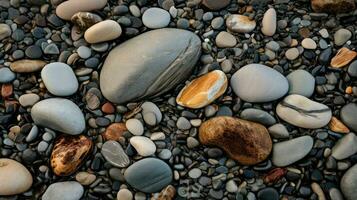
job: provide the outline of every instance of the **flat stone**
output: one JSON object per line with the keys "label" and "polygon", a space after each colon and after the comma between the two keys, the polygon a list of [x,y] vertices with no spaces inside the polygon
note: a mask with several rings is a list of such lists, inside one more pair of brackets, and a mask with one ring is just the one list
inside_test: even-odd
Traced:
{"label": "flat stone", "polygon": [[267,130],[263,125],[256,123],[236,118],[220,116],[218,117],[212,118],[202,123],[199,129],[199,136],[200,142],[204,145],[209,145],[216,146],[221,148],[232,158],[240,163],[244,165],[253,165],[261,162],[266,159],[269,155],[272,147],[272,142],[269,134]]}
{"label": "flat stone", "polygon": [[173,176],[171,169],[166,163],[158,159],[154,158],[146,158],[136,162],[127,168],[124,174],[125,179],[129,185],[138,190],[143,192],[150,193],[158,192],[172,182]]}
{"label": "flat stone", "polygon": [[78,181],[81,185],[85,185],[86,186],[91,184],[96,180],[96,176],[93,174],[86,172],[80,172],[78,173],[77,173],[75,177],[76,181]]}
{"label": "flat stone", "polygon": [[121,188],[117,194],[117,200],[131,200],[133,199],[133,195],[130,190],[123,188],[122,190]]}
{"label": "flat stone", "polygon": [[350,103],[346,105],[341,109],[340,115],[341,119],[345,125],[346,125],[351,129],[354,131],[357,131],[357,120],[356,122],[357,116],[357,104],[355,103]]}
{"label": "flat stone", "polygon": [[14,160],[6,158],[0,158],[0,180],[1,184],[0,191],[0,195],[13,195],[20,194],[27,191],[32,186],[33,180],[31,173],[29,172],[27,168],[20,163]]}
{"label": "flat stone", "polygon": [[22,59],[24,60],[19,60],[11,63],[10,65],[10,69],[14,72],[21,73],[29,73],[37,71],[43,68],[46,64],[46,62],[39,60],[34,60]]}
{"label": "flat stone", "polygon": [[226,90],[228,85],[228,81],[225,73],[219,70],[215,70],[193,80],[182,89],[176,98],[176,102],[180,105],[186,107],[195,109],[204,107],[211,103],[222,95]]}
{"label": "flat stone", "polygon": [[58,98],[52,98],[50,99],[46,99],[39,102],[34,105],[31,110],[31,116],[35,124],[56,130],[65,133],[72,135],[77,135],[83,132],[85,128],[85,120],[83,114],[77,105],[71,101],[66,99]]}
{"label": "flat stone", "polygon": [[72,16],[77,13],[80,12],[84,12],[89,11],[98,10],[102,8],[107,4],[107,0],[67,0],[69,1],[65,1],[57,6],[56,11],[56,15],[61,18],[65,20],[71,20]]}
{"label": "flat stone", "polygon": [[235,94],[243,100],[250,102],[267,102],[275,100],[280,98],[288,92],[289,85],[287,79],[281,74],[275,70],[271,68],[264,65],[258,64],[248,64],[240,69],[232,75],[230,82],[232,88]]}
{"label": "flat stone", "polygon": [[347,158],[357,153],[357,136],[354,134],[356,133],[350,133],[344,136],[340,139],[338,141],[332,149],[332,153],[331,154],[334,158],[338,160],[342,160]]}
{"label": "flat stone", "polygon": [[353,77],[357,77],[357,60],[356,60],[352,62],[349,66],[347,71],[350,76]]}
{"label": "flat stone", "polygon": [[84,36],[85,40],[89,43],[97,43],[114,40],[114,39],[118,38],[122,34],[122,30],[120,25],[116,21],[110,20],[106,20],[95,24],[89,28],[85,31]]}
{"label": "flat stone", "polygon": [[114,166],[121,168],[126,167],[130,164],[130,162],[129,158],[125,152],[122,147],[118,142],[111,140],[105,142],[102,147],[101,152],[103,156],[108,162]]}
{"label": "flat stone", "polygon": [[342,122],[337,118],[333,116],[332,117],[328,125],[329,129],[332,131],[339,133],[349,133],[350,131],[348,127]]}
{"label": "flat stone", "polygon": [[229,30],[233,32],[242,33],[247,33],[251,32],[255,29],[256,25],[256,22],[248,17],[243,15],[233,14],[234,15],[230,15],[226,20],[226,25]]}
{"label": "flat stone", "polygon": [[275,118],[267,112],[259,109],[251,108],[246,108],[248,109],[244,109],[240,114],[240,117],[243,119],[250,121],[256,122],[261,124],[269,126],[275,124],[276,122]]}
{"label": "flat stone", "polygon": [[314,141],[312,137],[310,136],[303,136],[282,142],[274,143],[273,147],[272,156],[272,161],[275,166],[282,167],[287,166],[296,162],[300,160],[306,156],[311,150],[313,146]]}
{"label": "flat stone", "polygon": [[271,126],[268,129],[268,130],[270,134],[273,138],[289,138],[289,133],[286,127],[282,124],[275,124]]}
{"label": "flat stone", "polygon": [[332,116],[332,112],[331,112],[330,108],[325,105],[311,100],[305,97],[300,95],[293,94],[286,97],[280,102],[276,108],[276,112],[279,117],[289,123],[296,126],[303,128],[313,129],[320,128],[326,126],[329,122]]}
{"label": "flat stone", "polygon": [[351,62],[357,55],[357,52],[349,49],[345,47],[344,47],[340,49],[339,49],[337,53],[331,60],[330,65],[335,68],[341,68],[345,66]]}
{"label": "flat stone", "polygon": [[265,13],[263,17],[262,23],[262,27],[261,30],[264,35],[269,36],[273,36],[275,34],[277,25],[277,16],[276,12],[274,8],[269,8]]}
{"label": "flat stone", "polygon": [[299,50],[296,48],[291,48],[289,49],[285,52],[286,59],[287,58],[289,60],[294,60],[299,57]]}
{"label": "flat stone", "polygon": [[317,45],[315,41],[310,38],[307,38],[303,39],[301,43],[304,48],[307,49],[316,49],[317,47]]}
{"label": "flat stone", "polygon": [[21,106],[25,107],[32,106],[40,100],[40,96],[38,94],[30,93],[28,94],[24,94],[19,97],[19,102]]}
{"label": "flat stone", "polygon": [[339,29],[339,30],[335,32],[334,37],[334,42],[337,46],[341,46],[347,42],[352,36],[352,34],[349,30],[345,29]]}
{"label": "flat stone", "polygon": [[313,94],[315,86],[315,78],[308,72],[307,71],[298,69],[299,70],[295,70],[292,72],[287,76],[286,77],[289,83],[289,94],[298,94],[306,97],[310,97]]}
{"label": "flat stone", "polygon": [[11,36],[12,31],[11,30],[10,26],[6,24],[0,24],[0,41],[10,36]]}
{"label": "flat stone", "polygon": [[280,198],[279,199],[279,194],[277,190],[275,188],[271,187],[268,187],[261,189],[257,194],[258,199],[261,200],[279,200]]}
{"label": "flat stone", "polygon": [[42,200],[79,200],[82,196],[84,192],[84,189],[82,185],[75,181],[67,181],[63,182],[58,182],[50,184],[42,196]]}
{"label": "flat stone", "polygon": [[156,147],[155,143],[148,138],[143,136],[135,136],[131,138],[130,139],[130,144],[134,147],[138,154],[144,157],[153,155],[156,151]]}
{"label": "flat stone", "polygon": [[73,94],[77,91],[78,87],[78,81],[71,67],[64,63],[56,62],[48,64],[42,69],[41,73],[41,77],[45,85],[49,92],[55,95],[60,96],[68,96]]}
{"label": "flat stone", "polygon": [[83,135],[78,136],[74,136],[68,135],[63,134],[58,137],[55,142],[52,150],[51,157],[50,161],[52,169],[55,174],[59,176],[67,176],[73,174],[80,166],[84,162],[86,158],[90,153],[93,147],[93,143],[92,140]]}
{"label": "flat stone", "polygon": [[224,8],[230,4],[231,0],[202,0],[202,5],[203,5],[207,8],[211,10],[217,11],[218,10],[222,10],[220,9]]}
{"label": "flat stone", "polygon": [[191,124],[188,119],[187,119],[184,117],[180,117],[177,121],[176,125],[178,129],[183,130],[189,130],[191,128]]}
{"label": "flat stone", "polygon": [[1,69],[0,67],[0,83],[8,83],[14,80],[16,77],[15,73],[13,73],[10,69],[6,67],[2,67]]}
{"label": "flat stone", "polygon": [[80,46],[77,50],[78,56],[84,59],[86,59],[90,57],[91,55],[91,49],[85,46]]}
{"label": "flat stone", "polygon": [[[166,28],[147,32],[125,42],[112,50],[107,57],[103,66],[100,77],[100,85],[104,96],[109,100],[116,103],[120,103],[152,97],[158,96],[168,91],[187,78],[191,73],[200,55],[201,43],[199,37],[188,31],[176,29],[170,29]],[[130,52],[136,52],[135,54]],[[139,58],[137,55],[141,55]]]}
{"label": "flat stone", "polygon": [[107,127],[104,133],[102,133],[102,137],[106,140],[109,140],[120,141],[120,140],[123,136],[123,135],[127,130],[125,123],[113,123]]}
{"label": "flat stone", "polygon": [[349,12],[355,9],[355,4],[354,0],[312,0],[311,3],[312,8],[315,12],[319,12],[326,13],[324,12],[331,13],[340,13]]}
{"label": "flat stone", "polygon": [[148,9],[143,13],[142,17],[142,21],[145,26],[152,29],[164,28],[165,27],[170,23],[170,14],[166,10],[159,8],[158,8],[153,7]]}
{"label": "flat stone", "polygon": [[217,48],[218,47],[223,48],[227,48],[234,47],[237,43],[236,37],[231,34],[227,32],[223,31],[217,35],[215,42],[216,41]]}
{"label": "flat stone", "polygon": [[[162,114],[159,108],[156,104],[146,101],[148,102],[145,102],[141,105],[142,111],[143,116],[145,123],[151,126],[154,126],[160,123],[162,119]],[[148,117],[149,114],[149,119]]]}
{"label": "flat stone", "polygon": [[347,200],[355,200],[357,197],[356,189],[357,187],[357,164],[354,164],[353,166],[346,171],[341,180],[340,184],[341,190],[344,196]]}
{"label": "flat stone", "polygon": [[134,135],[142,135],[144,132],[144,127],[140,120],[133,118],[126,121],[126,127],[129,131],[130,132]]}

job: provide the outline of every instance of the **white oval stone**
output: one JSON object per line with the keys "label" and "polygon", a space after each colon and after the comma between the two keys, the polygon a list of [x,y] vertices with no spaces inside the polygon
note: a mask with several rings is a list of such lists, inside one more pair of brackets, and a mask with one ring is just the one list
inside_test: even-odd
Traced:
{"label": "white oval stone", "polygon": [[264,35],[269,36],[273,36],[275,34],[277,25],[277,16],[276,12],[274,8],[269,8],[265,13],[263,17],[262,24],[262,28],[261,30]]}
{"label": "white oval stone", "polygon": [[153,29],[162,28],[167,26],[170,22],[170,15],[166,10],[159,8],[158,8],[152,7],[154,8],[150,8],[145,11],[142,17],[143,24],[147,27]]}
{"label": "white oval stone", "polygon": [[155,143],[148,138],[143,136],[135,136],[131,138],[130,139],[130,143],[135,149],[138,153],[140,155],[145,157],[148,156],[152,155],[156,152],[156,148]]}
{"label": "white oval stone", "polygon": [[331,112],[330,108],[325,105],[311,100],[306,97],[297,94],[293,94],[284,98],[277,106],[276,111],[278,116],[282,119],[291,124],[299,127],[313,129],[320,128],[328,124],[332,116],[332,112]]}
{"label": "white oval stone", "polygon": [[59,62],[56,62],[48,64],[42,69],[41,73],[41,77],[45,85],[49,92],[57,96],[68,96],[73,94],[77,91],[78,87],[78,81],[71,67],[64,63]]}
{"label": "white oval stone", "polygon": [[110,20],[106,20],[95,24],[86,30],[84,36],[85,40],[89,43],[98,43],[113,40],[117,38],[121,35],[122,31],[121,26],[116,21]]}
{"label": "white oval stone", "polygon": [[42,200],[78,200],[82,197],[84,190],[83,186],[77,182],[75,181],[67,181],[63,182],[59,182],[51,184],[46,190],[42,197]]}
{"label": "white oval stone", "polygon": [[96,10],[103,8],[107,3],[107,0],[67,0],[69,1],[65,1],[56,7],[56,15],[65,20],[71,20],[72,16],[78,12],[82,12]]}
{"label": "white oval stone", "polygon": [[13,195],[22,193],[27,191],[31,186],[33,182],[33,179],[31,174],[27,169],[27,168],[20,163],[14,160],[5,158],[0,158],[0,196],[5,195]]}
{"label": "white oval stone", "polygon": [[304,48],[307,49],[316,49],[317,47],[317,45],[315,41],[310,38],[306,38],[301,42],[303,43],[301,43]]}
{"label": "white oval stone", "polygon": [[35,124],[56,130],[65,133],[72,135],[77,135],[83,132],[85,128],[85,120],[83,114],[78,106],[71,101],[67,99],[59,98],[49,98],[51,99],[46,99],[39,102],[34,105],[31,110],[31,115],[33,120]]}
{"label": "white oval stone", "polygon": [[233,14],[234,15],[230,15],[226,20],[226,25],[229,30],[234,32],[241,33],[248,33],[254,30],[256,26],[256,22],[248,17],[243,15]]}
{"label": "white oval stone", "polygon": [[140,120],[133,118],[126,121],[126,127],[129,131],[131,133],[134,135],[142,135],[144,132],[144,127]]}

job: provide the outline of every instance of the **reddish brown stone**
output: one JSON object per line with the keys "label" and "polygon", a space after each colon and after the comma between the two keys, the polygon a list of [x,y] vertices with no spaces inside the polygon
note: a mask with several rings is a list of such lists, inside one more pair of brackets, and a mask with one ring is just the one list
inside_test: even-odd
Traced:
{"label": "reddish brown stone", "polygon": [[109,102],[107,102],[101,106],[103,107],[101,108],[104,113],[109,114],[113,114],[115,111],[115,107]]}
{"label": "reddish brown stone", "polygon": [[85,159],[90,153],[93,145],[93,143],[90,139],[83,135],[76,136],[68,135],[60,135],[56,141],[51,155],[51,159],[50,163],[54,173],[59,176],[67,176],[73,173],[78,169]]}
{"label": "reddish brown stone", "polygon": [[110,125],[109,125],[104,133],[102,133],[103,138],[106,140],[112,140],[119,141],[121,137],[122,137],[124,132],[128,130],[127,129],[125,123],[114,123]]}
{"label": "reddish brown stone", "polygon": [[6,83],[8,84],[3,84],[1,88],[1,95],[3,98],[7,98],[11,96],[13,92],[13,85],[10,83]]}
{"label": "reddish brown stone", "polygon": [[264,179],[263,179],[265,183],[275,183],[281,179],[286,174],[287,170],[283,168],[276,168],[268,172],[268,174],[264,176]]}
{"label": "reddish brown stone", "polygon": [[337,13],[351,12],[352,11],[355,9],[355,4],[354,0],[311,0],[311,4],[312,8],[315,12]]}
{"label": "reddish brown stone", "polygon": [[357,55],[357,52],[351,50],[345,47],[344,47],[340,49],[339,50],[335,56],[331,59],[331,63],[330,63],[332,67],[337,68],[341,68],[345,66],[351,62]]}
{"label": "reddish brown stone", "polygon": [[175,186],[174,188],[172,185],[169,185],[163,189],[158,195],[153,195],[151,199],[152,200],[173,200],[175,196],[176,192]]}
{"label": "reddish brown stone", "polygon": [[210,119],[202,124],[199,130],[199,138],[202,144],[207,145],[211,145],[219,147],[225,150],[228,155],[242,164],[249,165],[253,165],[261,162],[266,159],[269,155],[272,149],[272,143],[271,139],[267,130],[263,125],[256,123],[236,118],[230,117],[221,116]]}

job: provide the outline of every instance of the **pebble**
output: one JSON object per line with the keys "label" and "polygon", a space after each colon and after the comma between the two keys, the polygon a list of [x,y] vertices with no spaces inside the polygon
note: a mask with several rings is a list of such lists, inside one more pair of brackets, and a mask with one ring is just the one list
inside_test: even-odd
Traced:
{"label": "pebble", "polygon": [[342,200],[344,199],[341,192],[336,188],[331,188],[329,191],[329,195],[331,200]]}
{"label": "pebble", "polygon": [[180,105],[186,107],[195,109],[204,107],[211,103],[222,95],[226,90],[228,85],[228,81],[225,73],[219,70],[215,70],[193,80],[182,89],[176,98],[176,102]]}
{"label": "pebble", "polygon": [[96,180],[96,176],[93,174],[86,172],[81,172],[77,173],[75,177],[76,181],[80,183],[82,185],[86,186],[91,184]]}
{"label": "pebble", "polygon": [[240,33],[248,33],[252,32],[255,28],[256,26],[256,22],[248,17],[243,15],[233,14],[234,15],[230,15],[226,20],[226,25],[229,30],[233,32]]}
{"label": "pebble", "polygon": [[341,46],[345,44],[352,36],[352,34],[349,30],[345,29],[342,28],[335,32],[334,37],[334,42],[337,46]]}
{"label": "pebble", "polygon": [[280,198],[279,199],[279,194],[277,190],[276,189],[271,187],[266,187],[268,188],[265,188],[261,190],[257,193],[257,198],[260,200],[279,200]]}
{"label": "pebble", "polygon": [[117,200],[132,200],[133,198],[133,196],[130,190],[123,188],[124,189],[120,189],[117,194]]}
{"label": "pebble", "polygon": [[243,100],[250,102],[267,102],[275,100],[280,98],[288,92],[289,85],[287,79],[281,74],[275,70],[271,68],[264,65],[258,64],[248,64],[240,69],[232,75],[230,82],[232,88],[235,94]]}
{"label": "pebble", "polygon": [[297,94],[293,94],[286,97],[280,102],[276,108],[276,112],[279,117],[289,123],[296,126],[303,128],[314,129],[323,127],[328,124],[332,116],[332,112],[331,112],[330,108],[325,105],[311,100],[306,97]]}
{"label": "pebble", "polygon": [[144,127],[140,120],[133,118],[128,120],[127,120],[125,124],[127,129],[128,129],[128,131],[134,135],[140,136],[138,135],[143,135],[144,131]]}
{"label": "pebble", "polygon": [[347,49],[349,48],[344,47],[339,50],[338,51],[336,55],[331,59],[331,61],[330,65],[335,68],[341,68],[345,66],[351,62],[357,55],[357,52]]}
{"label": "pebble", "polygon": [[347,200],[355,200],[357,197],[356,189],[357,187],[357,164],[354,164],[353,166],[346,171],[341,180],[340,184],[341,190],[344,196]]}
{"label": "pebble", "polygon": [[198,168],[195,168],[191,169],[188,173],[189,177],[195,179],[199,178],[202,174],[202,171]]}
{"label": "pebble", "polygon": [[6,158],[0,158],[0,180],[1,184],[0,191],[0,195],[13,195],[20,194],[27,191],[32,186],[33,180],[31,173],[29,172],[27,168],[20,163],[14,160]]}
{"label": "pebble", "polygon": [[232,178],[231,180],[227,181],[226,186],[226,190],[231,193],[236,193],[238,191],[238,187],[236,183]]}
{"label": "pebble", "polygon": [[270,126],[276,123],[276,121],[274,117],[267,112],[259,109],[251,108],[246,108],[248,109],[244,109],[240,114],[240,117],[243,119],[250,121],[256,122],[265,125]]}
{"label": "pebble", "polygon": [[227,6],[228,6],[231,1],[232,0],[222,0],[218,1],[214,0],[202,0],[202,4],[207,8],[211,10],[218,11],[216,10],[221,10],[221,9],[226,7]]}
{"label": "pebble", "polygon": [[67,0],[69,1],[65,1],[57,6],[56,11],[56,15],[61,18],[65,20],[71,20],[72,16],[79,12],[84,12],[89,11],[98,10],[102,8],[107,4],[107,0]]}
{"label": "pebble", "polygon": [[176,125],[178,129],[185,130],[189,130],[191,127],[191,123],[184,117],[180,117],[177,121]]}
{"label": "pebble", "polygon": [[116,21],[110,20],[106,20],[97,23],[92,26],[85,31],[84,36],[84,37],[87,42],[92,44],[97,43],[109,41],[116,39],[122,34],[122,29],[120,25]]}
{"label": "pebble", "polygon": [[188,137],[187,140],[187,147],[191,149],[199,146],[200,143],[199,142],[196,138],[192,137]]}
{"label": "pebble", "polygon": [[269,8],[265,13],[263,17],[262,24],[262,30],[261,28],[262,33],[266,36],[273,36],[275,34],[277,25],[277,16],[276,12],[274,8]]}
{"label": "pebble", "polygon": [[32,106],[40,100],[40,96],[38,94],[30,93],[28,94],[24,94],[19,97],[19,102],[21,106],[26,107]]}
{"label": "pebble", "polygon": [[142,110],[143,118],[146,124],[151,125],[149,126],[154,126],[160,123],[162,119],[162,114],[159,108],[156,104],[146,101],[148,102],[144,102],[141,106]]}
{"label": "pebble", "polygon": [[334,158],[338,160],[342,160],[347,158],[357,153],[357,136],[354,134],[356,133],[350,133],[344,136],[340,139],[338,141],[332,149],[332,154],[331,154]]}
{"label": "pebble", "polygon": [[[159,30],[150,31],[140,35],[123,43],[112,50],[107,57],[102,68],[100,78],[100,85],[103,95],[109,100],[115,103],[121,103],[159,95],[171,89],[189,76],[199,57],[201,45],[200,39],[194,34],[188,31],[176,29],[157,29]],[[172,81],[171,77],[178,77]],[[137,46],[138,42],[143,45]],[[130,52],[136,52],[134,55]],[[156,45],[160,42],[160,46]],[[138,59],[137,55],[141,55]],[[165,75],[160,75],[164,72]]]}
{"label": "pebble", "polygon": [[6,67],[2,67],[1,69],[0,67],[0,83],[5,83],[12,82],[16,77],[15,73],[13,73],[10,69]]}
{"label": "pebble", "polygon": [[171,158],[172,156],[172,152],[171,151],[167,149],[163,149],[158,155],[158,157],[162,159],[163,160],[167,160]]}
{"label": "pebble", "polygon": [[355,61],[353,61],[349,66],[347,71],[350,76],[353,77],[357,77],[357,60]]}
{"label": "pebble", "polygon": [[78,89],[78,81],[71,67],[64,63],[56,62],[48,64],[42,69],[41,73],[41,77],[45,85],[49,92],[57,96],[68,96],[74,94]]}
{"label": "pebble", "polygon": [[138,190],[143,192],[150,193],[158,192],[169,184],[170,184],[173,178],[173,174],[170,167],[164,162],[158,159],[154,158],[145,158],[140,160],[129,166],[126,170],[124,174],[125,180],[134,188]]}
{"label": "pebble", "polygon": [[145,26],[151,29],[155,29],[167,27],[170,22],[170,14],[166,10],[159,8],[158,8],[153,7],[148,9],[143,13],[142,17],[142,21]]}
{"label": "pebble", "polygon": [[357,120],[356,122],[357,116],[357,104],[355,103],[349,103],[342,107],[340,114],[341,119],[345,125],[346,125],[351,129],[354,131],[357,131]]}
{"label": "pebble", "polygon": [[104,133],[102,133],[102,135],[105,140],[109,140],[120,141],[120,139],[127,130],[125,123],[113,123],[107,127]]}
{"label": "pebble", "polygon": [[215,42],[216,40],[216,43],[217,47],[222,48],[229,48],[234,47],[237,43],[237,41],[235,37],[231,34],[227,32],[223,31],[217,35]]}
{"label": "pebble", "polygon": [[20,73],[31,73],[42,69],[46,64],[46,62],[39,60],[33,60],[23,59],[25,60],[20,60],[13,62],[10,64],[10,68],[13,72]]}
{"label": "pebble", "polygon": [[102,18],[98,15],[93,13],[87,12],[78,12],[72,16],[71,19],[72,22],[79,27],[80,30],[85,30],[97,23],[102,21]]}
{"label": "pebble", "polygon": [[201,127],[199,129],[199,136],[200,142],[204,145],[210,145],[219,147],[226,151],[226,152],[230,157],[244,165],[253,165],[258,163],[266,159],[269,155],[272,148],[272,143],[271,139],[267,130],[263,125],[256,123],[231,117],[225,117],[220,117],[212,118],[202,123]]}
{"label": "pebble", "polygon": [[38,127],[35,125],[33,125],[29,133],[26,138],[26,142],[32,142],[38,135],[38,131],[39,133]]}
{"label": "pebble", "polygon": [[56,44],[55,43],[51,43],[47,45],[43,50],[44,54],[55,55],[59,54],[60,52]]}
{"label": "pebble", "polygon": [[307,38],[303,39],[301,43],[304,48],[307,49],[316,49],[317,47],[317,45],[315,41],[310,38]]}
{"label": "pebble", "polygon": [[296,60],[294,59],[298,58],[299,54],[300,54],[298,49],[296,48],[292,48],[288,49],[285,53],[286,58],[289,60]]}
{"label": "pebble", "polygon": [[287,166],[296,162],[300,160],[306,156],[311,150],[313,146],[314,142],[313,138],[310,136],[302,136],[300,137],[281,142],[276,143],[275,142],[273,146],[272,157],[272,161],[275,166],[282,167]]}
{"label": "pebble", "polygon": [[80,46],[77,50],[77,52],[79,56],[80,57],[84,59],[86,59],[90,57],[91,55],[91,49],[85,46]]}
{"label": "pebble", "polygon": [[289,94],[298,94],[306,97],[310,97],[313,94],[315,86],[315,78],[308,72],[304,70],[298,69],[299,70],[295,70],[292,72],[287,76],[286,77],[289,83]]}
{"label": "pebble", "polygon": [[278,123],[279,124],[275,124],[269,127],[268,130],[270,134],[273,138],[289,138],[289,133],[286,127],[282,124]]}
{"label": "pebble", "polygon": [[11,30],[10,26],[6,24],[2,24],[4,23],[0,24],[0,41],[10,36],[11,36],[12,31]]}
{"label": "pebble", "polygon": [[127,155],[120,144],[119,143],[115,141],[109,140],[110,141],[106,141],[102,146],[101,152],[103,156],[108,162],[114,166],[122,168],[125,167],[127,167],[130,163],[129,157]]}
{"label": "pebble", "polygon": [[138,154],[144,157],[150,156],[154,154],[156,151],[156,147],[155,143],[148,138],[143,136],[135,136],[131,138],[130,139],[130,144],[134,147]]}
{"label": "pebble", "polygon": [[311,6],[313,10],[313,11],[317,12],[326,13],[339,13],[350,12],[350,11],[355,9],[355,2],[352,0],[337,0],[333,1],[321,0],[312,0],[311,2]]}
{"label": "pebble", "polygon": [[84,192],[84,189],[82,185],[75,181],[67,181],[63,182],[58,182],[50,184],[42,196],[42,200],[79,200],[82,196]]}
{"label": "pebble", "polygon": [[82,112],[76,104],[69,100],[61,98],[50,98],[52,99],[47,99],[40,101],[33,106],[31,110],[31,116],[35,124],[56,130],[65,133],[72,135],[77,135],[83,132],[85,128],[85,120]]}

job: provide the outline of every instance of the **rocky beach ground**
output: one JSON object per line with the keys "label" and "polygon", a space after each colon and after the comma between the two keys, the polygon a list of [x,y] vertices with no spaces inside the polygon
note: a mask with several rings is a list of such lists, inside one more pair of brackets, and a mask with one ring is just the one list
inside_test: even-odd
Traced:
{"label": "rocky beach ground", "polygon": [[357,194],[357,39],[357,13],[355,0],[136,0],[0,0],[0,200],[30,199],[57,200],[95,200],[99,199],[136,200],[210,199],[239,200],[357,200]]}

